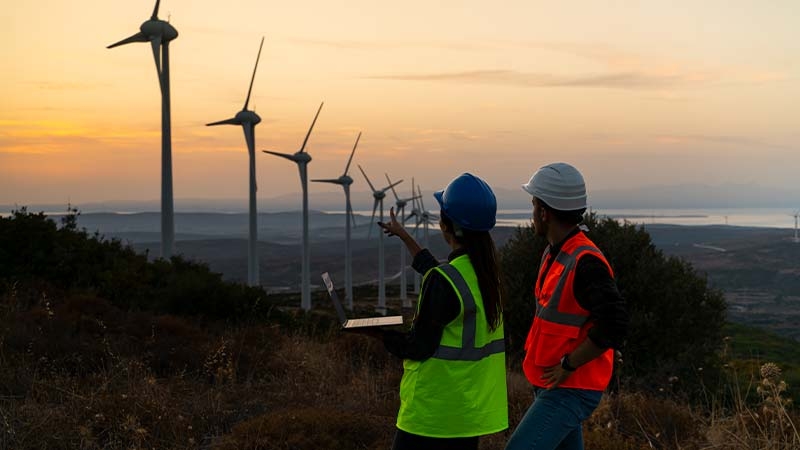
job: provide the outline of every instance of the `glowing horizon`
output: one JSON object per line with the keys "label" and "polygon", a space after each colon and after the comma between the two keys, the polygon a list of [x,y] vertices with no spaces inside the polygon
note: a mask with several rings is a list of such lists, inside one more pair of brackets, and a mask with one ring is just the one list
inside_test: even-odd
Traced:
{"label": "glowing horizon", "polygon": [[[411,2],[390,6],[366,2],[265,5],[254,0],[227,2],[164,0],[159,16],[176,26],[181,35],[171,45],[174,192],[176,198],[244,198],[247,193],[247,151],[239,128],[205,128],[204,123],[231,116],[243,106],[259,40],[267,36],[250,104],[264,120],[256,128],[256,150],[297,151],[320,100],[326,104],[308,144],[310,178],[339,177],[358,131],[364,132],[354,160],[371,173],[388,172],[393,179],[414,177],[429,189],[439,188],[461,172],[472,171],[499,188],[515,188],[544,163],[565,159],[580,167],[593,189],[633,188],[653,184],[710,183],[750,183],[795,189],[800,158],[799,33],[793,23],[800,10],[798,2],[680,2],[610,6],[605,2],[585,2],[581,6],[514,1],[501,8],[480,2]],[[152,11],[152,1],[115,3],[87,0],[68,3],[45,0],[14,5],[9,26],[0,31],[5,43],[0,53],[8,67],[0,76],[0,204],[154,199],[160,195],[160,100],[150,46],[137,43],[109,51],[104,47],[134,32]],[[257,157],[259,198],[301,192],[297,171],[261,153]],[[359,173],[352,173],[355,190],[365,190]],[[338,186],[313,185],[310,191],[335,191]]]}

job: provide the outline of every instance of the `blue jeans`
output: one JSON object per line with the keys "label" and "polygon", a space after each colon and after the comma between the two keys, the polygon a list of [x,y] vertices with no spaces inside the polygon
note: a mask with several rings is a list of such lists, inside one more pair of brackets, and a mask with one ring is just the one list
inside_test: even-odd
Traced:
{"label": "blue jeans", "polygon": [[517,427],[506,446],[506,450],[583,450],[582,422],[589,417],[598,405],[603,393],[599,391],[565,388],[558,388],[550,390],[534,388],[535,400]]}

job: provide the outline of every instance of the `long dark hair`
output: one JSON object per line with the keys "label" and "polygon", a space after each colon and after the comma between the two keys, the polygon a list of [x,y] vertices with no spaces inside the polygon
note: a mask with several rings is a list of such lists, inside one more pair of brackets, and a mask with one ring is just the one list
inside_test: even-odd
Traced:
{"label": "long dark hair", "polygon": [[496,248],[489,231],[476,231],[464,229],[454,224],[451,219],[442,212],[441,217],[442,222],[446,229],[452,233],[457,242],[465,248],[476,273],[485,311],[487,321],[492,331],[500,325],[502,320],[503,302],[502,287],[500,283],[500,270]]}

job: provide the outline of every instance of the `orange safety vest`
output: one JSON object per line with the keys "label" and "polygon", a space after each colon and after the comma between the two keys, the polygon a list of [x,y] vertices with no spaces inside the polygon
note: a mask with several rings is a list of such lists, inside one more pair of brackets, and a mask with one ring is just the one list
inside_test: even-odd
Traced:
{"label": "orange safety vest", "polygon": [[[537,303],[535,316],[525,344],[526,355],[523,364],[523,370],[530,383],[540,387],[546,387],[541,379],[545,368],[560,364],[561,356],[573,352],[584,339],[594,323],[589,320],[589,312],[580,306],[574,295],[573,285],[577,263],[583,255],[591,254],[599,258],[608,268],[613,278],[613,271],[603,254],[582,231],[566,240],[546,274],[545,269],[552,258],[548,247],[544,252],[534,292]],[[562,383],[558,387],[604,391],[611,379],[613,367],[613,349],[608,349],[602,355],[580,367]]]}

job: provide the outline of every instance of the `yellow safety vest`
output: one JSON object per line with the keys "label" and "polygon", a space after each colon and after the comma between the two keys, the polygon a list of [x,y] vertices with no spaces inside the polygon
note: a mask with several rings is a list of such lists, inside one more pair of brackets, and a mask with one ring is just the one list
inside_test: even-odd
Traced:
{"label": "yellow safety vest", "polygon": [[[470,437],[495,433],[508,428],[508,417],[504,331],[502,321],[495,330],[491,330],[487,321],[476,274],[467,254],[462,255],[447,264],[443,264],[426,273],[423,283],[434,269],[439,272],[451,284],[461,303],[461,310],[458,317],[445,326],[439,346],[432,357],[423,361],[405,360],[400,389],[401,403],[397,421],[398,428],[409,433],[431,437]],[[423,300],[420,296],[417,307],[417,312]]]}

